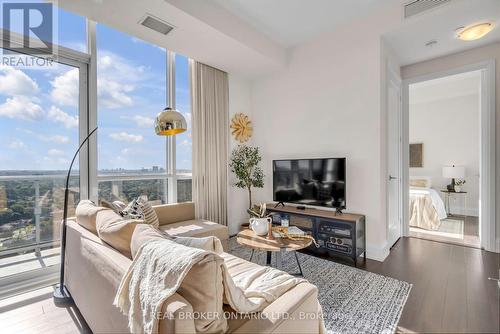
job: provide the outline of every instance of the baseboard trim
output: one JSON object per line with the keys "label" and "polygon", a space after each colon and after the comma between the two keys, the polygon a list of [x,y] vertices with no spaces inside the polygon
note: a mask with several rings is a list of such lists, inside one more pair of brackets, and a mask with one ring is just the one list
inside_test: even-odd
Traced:
{"label": "baseboard trim", "polygon": [[382,262],[386,259],[390,252],[387,246],[387,244],[386,243],[383,247],[371,245],[367,245],[366,250],[366,254],[367,258],[373,260],[377,261]]}

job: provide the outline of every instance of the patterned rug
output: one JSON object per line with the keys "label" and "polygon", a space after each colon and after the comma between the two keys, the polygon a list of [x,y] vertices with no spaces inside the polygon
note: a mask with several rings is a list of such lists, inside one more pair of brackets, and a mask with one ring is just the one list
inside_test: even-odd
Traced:
{"label": "patterned rug", "polygon": [[[325,325],[329,333],[394,333],[403,309],[411,289],[411,284],[401,281],[305,254],[298,253],[304,276],[310,282],[319,288],[319,300],[323,309]],[[251,250],[237,244],[235,238],[230,238],[230,253],[245,259],[250,259]],[[286,253],[283,257],[283,270],[293,274],[298,272],[296,261],[292,253]],[[253,262],[265,265],[265,252],[254,252]]]}

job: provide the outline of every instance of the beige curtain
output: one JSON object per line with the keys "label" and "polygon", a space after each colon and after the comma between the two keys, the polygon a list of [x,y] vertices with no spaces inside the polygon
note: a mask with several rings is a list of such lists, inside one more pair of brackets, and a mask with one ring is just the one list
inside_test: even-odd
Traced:
{"label": "beige curtain", "polygon": [[228,78],[227,73],[190,59],[190,75],[192,114],[193,172],[193,198],[197,218],[210,220],[227,226],[227,176],[229,99],[228,94]]}

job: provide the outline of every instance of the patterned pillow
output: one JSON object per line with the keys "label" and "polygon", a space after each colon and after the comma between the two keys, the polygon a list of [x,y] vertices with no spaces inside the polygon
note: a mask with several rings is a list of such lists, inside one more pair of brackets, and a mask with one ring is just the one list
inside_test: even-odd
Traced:
{"label": "patterned pillow", "polygon": [[159,220],[157,215],[155,211],[151,205],[148,201],[147,196],[142,195],[132,201],[127,205],[127,207],[120,212],[121,216],[127,219],[136,219],[143,220],[145,224],[149,224],[157,228],[159,227]]}

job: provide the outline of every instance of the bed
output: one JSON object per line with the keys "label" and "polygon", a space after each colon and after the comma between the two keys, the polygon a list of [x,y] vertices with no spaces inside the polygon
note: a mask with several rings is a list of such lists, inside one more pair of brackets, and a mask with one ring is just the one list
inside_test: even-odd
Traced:
{"label": "bed", "polygon": [[410,200],[409,223],[410,226],[429,230],[438,230],[441,224],[441,220],[447,218],[445,207],[442,199],[437,191],[431,188],[430,178],[424,177],[420,177],[416,178],[410,178],[410,192],[409,196]]}

